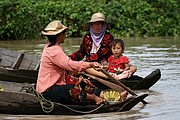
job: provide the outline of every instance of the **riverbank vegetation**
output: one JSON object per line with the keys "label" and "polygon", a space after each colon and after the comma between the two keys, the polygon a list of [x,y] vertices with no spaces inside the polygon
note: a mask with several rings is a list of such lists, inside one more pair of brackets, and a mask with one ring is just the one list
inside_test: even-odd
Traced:
{"label": "riverbank vegetation", "polygon": [[41,38],[41,32],[44,27],[50,22],[57,19],[61,21],[64,25],[69,26],[68,35],[70,37],[80,37],[84,35],[86,31],[83,30],[83,25],[90,20],[92,14],[96,12],[100,12],[104,13],[107,18],[107,20],[111,27],[110,32],[116,37],[127,36],[180,36],[180,0],[0,0],[0,40],[23,39],[36,39]]}

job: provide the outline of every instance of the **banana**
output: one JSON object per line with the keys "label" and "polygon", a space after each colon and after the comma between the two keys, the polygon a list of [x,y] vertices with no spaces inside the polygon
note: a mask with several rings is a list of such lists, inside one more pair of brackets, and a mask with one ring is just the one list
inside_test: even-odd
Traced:
{"label": "banana", "polygon": [[4,88],[1,84],[0,87],[0,91],[4,91]]}
{"label": "banana", "polygon": [[109,98],[112,98],[112,91],[110,91],[109,96]]}
{"label": "banana", "polygon": [[120,92],[117,92],[115,98],[114,102],[115,101],[119,101],[121,97],[119,93]]}
{"label": "banana", "polygon": [[117,97],[118,93],[119,92],[114,92],[114,98]]}
{"label": "banana", "polygon": [[116,91],[112,91],[112,95],[111,98],[114,98],[115,96]]}
{"label": "banana", "polygon": [[109,99],[109,96],[107,90],[104,94],[104,99],[107,100]]}
{"label": "banana", "polygon": [[119,93],[120,92],[114,91],[107,91],[105,92],[104,93],[104,99],[108,101],[121,101],[121,97]]}
{"label": "banana", "polygon": [[115,101],[122,101],[121,96],[117,96],[114,100]]}

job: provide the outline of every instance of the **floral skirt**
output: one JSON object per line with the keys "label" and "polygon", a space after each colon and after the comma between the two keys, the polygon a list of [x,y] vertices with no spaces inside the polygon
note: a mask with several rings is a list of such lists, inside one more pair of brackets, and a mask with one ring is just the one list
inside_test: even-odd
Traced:
{"label": "floral skirt", "polygon": [[72,101],[76,103],[77,102],[81,103],[83,105],[87,104],[86,103],[86,98],[87,94],[94,94],[98,96],[100,96],[101,90],[93,85],[93,84],[88,81],[89,82],[84,82],[84,81],[79,84],[81,85],[76,86],[76,85],[70,90],[69,91],[71,98]]}

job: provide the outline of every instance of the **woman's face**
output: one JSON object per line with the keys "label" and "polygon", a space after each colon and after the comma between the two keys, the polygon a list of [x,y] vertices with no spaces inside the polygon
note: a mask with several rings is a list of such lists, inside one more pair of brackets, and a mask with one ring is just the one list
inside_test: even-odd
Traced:
{"label": "woman's face", "polygon": [[92,27],[96,33],[99,33],[101,30],[104,24],[104,22],[102,21],[99,21],[91,23]]}
{"label": "woman's face", "polygon": [[66,37],[66,32],[63,32],[59,34],[57,38],[56,42],[60,44],[60,43],[64,43],[64,41]]}

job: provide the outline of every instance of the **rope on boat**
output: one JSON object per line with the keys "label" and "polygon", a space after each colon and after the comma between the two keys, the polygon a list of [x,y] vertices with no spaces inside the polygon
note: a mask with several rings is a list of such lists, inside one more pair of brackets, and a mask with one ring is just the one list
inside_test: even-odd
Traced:
{"label": "rope on boat", "polygon": [[92,113],[104,106],[106,104],[102,104],[96,108],[92,110],[88,111],[81,111],[73,109],[65,105],[60,103],[55,103],[62,106],[74,112],[83,114],[87,114]]}
{"label": "rope on boat", "polygon": [[[54,102],[52,102],[46,99],[41,95],[43,94],[38,93],[35,89],[33,85],[28,83],[24,83],[26,84],[23,84],[22,89],[19,91],[27,91],[25,92],[35,94],[38,99],[39,102],[43,111],[43,112],[48,113],[50,113],[54,108]],[[102,104],[100,105],[96,108],[92,110],[88,111],[82,111],[76,110],[71,108],[66,105],[60,103],[56,103],[56,104],[64,107],[74,112],[84,114],[92,113],[104,106],[106,104]]]}
{"label": "rope on boat", "polygon": [[21,91],[25,90],[28,94],[29,93],[35,94],[38,99],[39,102],[43,111],[43,112],[48,113],[50,113],[54,108],[54,103],[46,99],[40,94],[36,91],[33,85],[26,83],[28,84],[24,84],[22,87]]}

